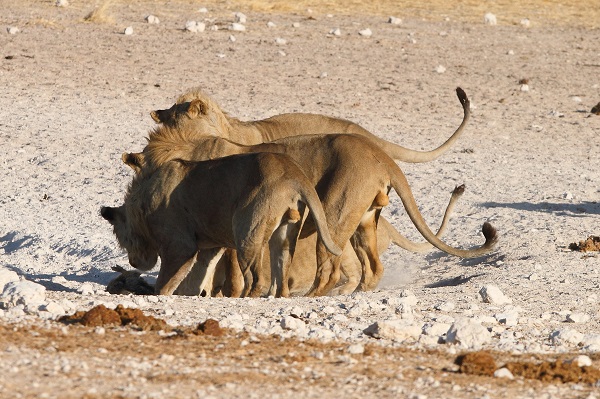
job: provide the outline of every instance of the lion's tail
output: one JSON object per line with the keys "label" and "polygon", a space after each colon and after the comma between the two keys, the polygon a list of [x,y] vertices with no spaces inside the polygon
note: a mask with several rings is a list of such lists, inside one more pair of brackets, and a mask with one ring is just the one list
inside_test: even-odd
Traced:
{"label": "lion's tail", "polygon": [[393,165],[391,172],[391,182],[392,186],[399,196],[410,218],[419,232],[421,233],[426,240],[439,249],[447,253],[464,258],[472,258],[484,255],[492,251],[498,239],[496,230],[490,223],[486,222],[483,224],[482,231],[486,240],[482,246],[471,250],[467,250],[455,248],[448,245],[442,241],[431,231],[426,222],[422,217],[405,176],[397,165]]}
{"label": "lion's tail", "polygon": [[300,193],[302,201],[306,203],[311,213],[316,225],[317,231],[320,237],[328,251],[337,256],[341,255],[342,250],[333,240],[330,233],[325,213],[321,202],[314,188],[309,184],[307,178],[306,183],[302,182],[298,182],[298,192]]}
{"label": "lion's tail", "polygon": [[407,148],[387,141],[373,135],[372,138],[379,147],[383,150],[391,157],[396,160],[411,163],[417,163],[428,162],[436,159],[449,149],[458,139],[465,127],[470,117],[470,102],[465,92],[459,86],[456,90],[457,96],[463,107],[464,115],[462,122],[453,134],[441,145],[434,150],[426,151],[419,151]]}

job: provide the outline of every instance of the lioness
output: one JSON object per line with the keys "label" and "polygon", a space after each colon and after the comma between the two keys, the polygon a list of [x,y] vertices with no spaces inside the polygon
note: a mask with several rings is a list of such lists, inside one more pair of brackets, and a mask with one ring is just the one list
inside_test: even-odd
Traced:
{"label": "lioness", "polygon": [[464,91],[460,88],[456,89],[457,96],[462,105],[464,114],[463,120],[458,128],[449,139],[436,149],[429,151],[416,151],[381,139],[353,122],[318,114],[296,113],[281,114],[262,120],[245,122],[230,116],[220,108],[218,104],[198,88],[193,88],[179,97],[174,105],[170,109],[152,111],[151,116],[155,122],[168,126],[223,137],[238,143],[248,145],[271,141],[284,137],[309,134],[348,133],[361,135],[368,138],[394,159],[405,162],[417,163],[431,161],[439,157],[455,143],[463,131],[470,116],[470,103]]}
{"label": "lioness", "polygon": [[[463,257],[474,257],[490,252],[497,240],[495,229],[488,223],[484,224],[483,232],[487,242],[476,250],[461,250],[448,246],[435,236],[422,218],[403,173],[391,158],[382,150],[365,137],[345,134],[293,136],[266,143],[249,146],[241,145],[219,137],[199,136],[192,138],[195,133],[178,128],[163,126],[150,134],[149,141],[142,154],[123,154],[129,163],[141,173],[146,173],[172,158],[199,159],[213,159],[233,154],[260,152],[272,152],[286,154],[300,165],[306,165],[302,169],[314,186],[321,199],[335,242],[342,248],[351,237],[351,244],[363,266],[362,288],[367,289],[378,282],[383,272],[377,249],[376,228],[380,207],[375,206],[380,198],[387,198],[387,193],[393,187],[400,197],[411,219],[419,231],[431,244],[448,253]],[[323,295],[330,291],[340,278],[339,257],[332,262],[319,239],[317,249],[317,275],[308,295]],[[301,237],[305,237],[315,231],[309,219],[302,230]]]}
{"label": "lioness", "polygon": [[101,215],[113,225],[118,242],[128,253],[130,263],[134,268],[145,271],[151,270],[160,255],[161,265],[154,292],[163,295],[170,295],[190,271],[199,250],[214,249],[213,266],[224,251],[220,248],[235,248],[240,266],[245,275],[255,277],[249,295],[255,296],[262,291],[264,283],[257,272],[262,261],[264,248],[268,245],[271,263],[271,292],[275,284],[280,295],[289,262],[294,252],[295,244],[303,222],[307,205],[317,227],[320,241],[332,254],[341,255],[341,249],[332,241],[321,203],[309,180],[288,156],[271,153],[251,153],[202,162],[191,162],[178,159],[164,163],[152,172],[135,176],[129,187],[123,205],[119,207],[101,207]]}

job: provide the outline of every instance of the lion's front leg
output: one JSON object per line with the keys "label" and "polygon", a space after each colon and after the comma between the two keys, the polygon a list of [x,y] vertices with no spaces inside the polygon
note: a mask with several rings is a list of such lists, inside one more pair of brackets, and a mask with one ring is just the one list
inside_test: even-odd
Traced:
{"label": "lion's front leg", "polygon": [[188,274],[192,268],[196,259],[196,248],[191,253],[188,251],[172,251],[178,254],[173,256],[165,255],[161,255],[161,266],[155,287],[155,293],[158,295],[172,295],[173,293]]}

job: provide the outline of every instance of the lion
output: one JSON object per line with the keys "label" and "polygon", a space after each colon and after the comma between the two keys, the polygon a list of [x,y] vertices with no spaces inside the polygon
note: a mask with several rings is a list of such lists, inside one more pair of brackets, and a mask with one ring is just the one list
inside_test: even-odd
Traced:
{"label": "lion", "polygon": [[[141,154],[124,154],[123,159],[140,174],[149,173],[155,168],[173,157],[196,160],[203,159],[214,159],[233,154],[267,152],[286,154],[298,164],[315,188],[322,202],[334,240],[342,249],[349,240],[363,268],[360,289],[365,290],[373,288],[381,278],[384,269],[378,256],[376,229],[381,207],[387,204],[387,195],[392,187],[400,197],[413,223],[428,242],[447,253],[462,257],[475,257],[491,252],[497,240],[496,230],[488,223],[484,223],[483,230],[486,241],[481,247],[471,250],[463,250],[451,247],[443,242],[430,230],[419,211],[405,176],[397,164],[381,149],[365,137],[351,134],[336,134],[291,136],[268,143],[246,146],[216,136],[204,136],[179,128],[163,126],[150,133],[148,143]],[[317,270],[314,283],[307,295],[311,296],[327,294],[340,279],[340,256],[331,260],[322,242],[317,239]],[[309,218],[303,227],[300,237],[305,237],[316,231]]]}
{"label": "lion", "polygon": [[[230,296],[235,297],[240,296],[244,286],[244,282],[236,260],[235,250],[227,249],[222,259],[217,265],[212,284],[199,284],[206,276],[206,262],[197,261],[191,272],[176,290],[174,294],[183,295]],[[297,240],[296,251],[289,269],[288,285],[290,296],[304,295],[310,288],[314,280],[316,272],[316,258],[315,253],[316,235]],[[343,248],[340,268],[345,280],[330,292],[334,295],[351,293],[360,288],[362,273],[362,267],[351,245],[347,245]],[[414,243],[398,233],[392,225],[384,218],[379,218],[377,229],[377,243],[379,253],[383,253],[388,247],[391,242],[411,252],[423,252],[433,247],[430,243]],[[439,238],[446,228],[453,209],[458,199],[464,192],[465,186],[461,185],[454,188],[440,227],[436,234]],[[270,280],[270,268],[262,268],[266,282]]]}
{"label": "lion", "polygon": [[189,272],[199,252],[212,251],[209,269],[213,269],[225,248],[235,248],[240,266],[246,278],[249,295],[254,297],[263,290],[265,284],[259,272],[265,248],[269,250],[272,276],[270,291],[280,296],[289,263],[294,253],[296,242],[308,209],[317,229],[320,243],[334,255],[339,256],[342,251],[332,239],[320,200],[310,181],[287,155],[272,153],[251,153],[224,157],[217,160],[194,162],[176,159],[164,163],[151,172],[136,176],[128,188],[124,203],[119,207],[101,207],[101,216],[111,223],[119,244],[127,251],[131,267],[144,271],[152,269],[160,256],[161,265],[155,288],[156,294],[171,295]]}
{"label": "lion", "polygon": [[208,135],[220,136],[241,144],[249,145],[272,141],[280,138],[297,135],[339,133],[358,134],[368,138],[392,158],[396,160],[411,163],[429,162],[438,158],[456,142],[462,133],[470,117],[470,103],[464,91],[459,86],[456,90],[457,96],[463,108],[463,120],[457,129],[442,145],[431,151],[417,151],[383,140],[360,126],[350,121],[318,114],[300,113],[291,113],[276,115],[266,119],[246,122],[230,116],[213,100],[199,88],[192,88],[178,98],[175,104],[168,109],[151,111],[151,116],[153,120],[166,126],[201,132]]}

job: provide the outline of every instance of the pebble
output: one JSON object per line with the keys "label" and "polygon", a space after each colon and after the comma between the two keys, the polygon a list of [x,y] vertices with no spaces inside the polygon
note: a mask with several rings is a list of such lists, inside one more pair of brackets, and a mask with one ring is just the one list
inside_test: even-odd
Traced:
{"label": "pebble", "polygon": [[8,26],[7,31],[9,34],[14,35],[20,32],[19,28],[15,27],[9,27]]}
{"label": "pebble", "polygon": [[69,4],[68,0],[57,0],[55,4],[58,7],[65,7],[69,6]]}
{"label": "pebble", "polygon": [[206,26],[204,23],[191,20],[186,22],[185,26],[185,30],[194,33],[202,32],[205,30]]}
{"label": "pebble", "polygon": [[5,285],[0,296],[0,305],[6,309],[21,305],[25,308],[33,308],[41,306],[45,301],[46,290],[44,286],[27,280],[20,281],[13,281]]}
{"label": "pebble", "polygon": [[499,378],[515,379],[512,373],[509,369],[505,368],[500,368],[494,372],[494,377]]}
{"label": "pebble", "polygon": [[577,345],[582,342],[584,338],[583,334],[569,328],[562,328],[552,332],[550,335],[550,339],[553,345],[557,346],[565,344]]}
{"label": "pebble", "polygon": [[592,361],[590,357],[585,355],[579,355],[572,359],[566,362],[571,363],[576,365],[579,367],[588,367],[592,366]]}
{"label": "pebble", "polygon": [[584,313],[571,313],[566,316],[566,321],[572,323],[584,323],[590,320],[590,316]]}
{"label": "pebble", "polygon": [[390,16],[388,20],[388,23],[395,25],[400,25],[402,23],[402,19],[392,16]]}
{"label": "pebble", "polygon": [[497,25],[497,19],[495,15],[489,12],[484,15],[484,23],[488,25]]}
{"label": "pebble", "polygon": [[94,293],[94,289],[92,284],[88,282],[84,282],[79,288],[77,291],[81,294],[84,295],[93,295]]}
{"label": "pebble", "polygon": [[333,29],[328,33],[335,36],[341,36],[341,30],[339,28],[335,28]]}
{"label": "pebble", "polygon": [[133,33],[133,29],[130,25],[129,27],[125,28],[124,33],[123,31],[124,35],[132,35]]}
{"label": "pebble", "polygon": [[379,321],[374,323],[365,329],[364,333],[375,338],[384,339],[388,339],[400,342],[410,339],[416,339],[422,334],[422,326],[417,325],[405,320],[389,320],[387,321]]}
{"label": "pebble", "polygon": [[245,31],[246,29],[247,28],[243,25],[239,23],[232,23],[229,27],[228,29],[234,31]]}
{"label": "pebble", "polygon": [[273,22],[269,21],[268,23],[267,21],[267,27],[270,28],[275,28],[277,25]]}
{"label": "pebble", "polygon": [[292,27],[294,28],[298,28],[300,27],[300,23],[298,22],[294,22],[293,24],[292,22]]}
{"label": "pebble", "polygon": [[278,38],[275,39],[275,43],[278,45],[283,45],[287,44],[287,40],[278,37]]}
{"label": "pebble", "polygon": [[462,318],[455,321],[448,330],[446,336],[446,343],[459,344],[464,347],[471,349],[476,349],[491,341],[491,334],[486,328],[474,320],[466,318]]}
{"label": "pebble", "polygon": [[5,285],[11,282],[14,282],[19,281],[19,277],[16,272],[3,268],[0,267],[0,292],[3,290]]}
{"label": "pebble", "polygon": [[501,313],[495,315],[495,319],[500,323],[510,327],[515,327],[518,323],[518,312],[514,310],[510,311],[509,311]]}
{"label": "pebble", "polygon": [[357,33],[359,33],[359,35],[366,37],[371,37],[372,35],[372,31],[368,28],[361,30]]}
{"label": "pebble", "polygon": [[520,87],[520,91],[523,92],[529,92],[530,89],[528,84],[521,84]]}
{"label": "pebble", "polygon": [[446,70],[446,68],[444,66],[440,65],[439,64],[436,68],[436,72],[440,74],[444,73]]}
{"label": "pebble", "polygon": [[146,17],[146,21],[150,24],[159,24],[159,18],[153,15],[149,15]]}
{"label": "pebble", "polygon": [[525,27],[529,27],[530,25],[530,20],[528,18],[524,18],[520,20],[520,24]]}
{"label": "pebble", "polygon": [[455,305],[454,303],[450,301],[446,301],[435,306],[434,308],[437,310],[445,312],[449,312],[455,309]]}
{"label": "pebble", "polygon": [[246,15],[240,12],[236,12],[234,13],[235,21],[240,24],[244,24],[247,22],[247,18]]}
{"label": "pebble", "polygon": [[201,13],[208,13],[208,9],[205,7],[200,7],[202,8],[198,9],[198,12]]}
{"label": "pebble", "polygon": [[236,40],[235,36],[234,35],[230,35],[229,37],[229,41],[231,42],[235,42]]}
{"label": "pebble", "polygon": [[486,285],[480,289],[479,293],[483,301],[483,302],[498,305],[508,304],[512,303],[512,299],[509,298],[503,294],[497,286],[491,285]]}
{"label": "pebble", "polygon": [[351,354],[363,354],[364,352],[364,346],[361,344],[352,344],[354,345],[350,345],[347,349],[347,352]]}

